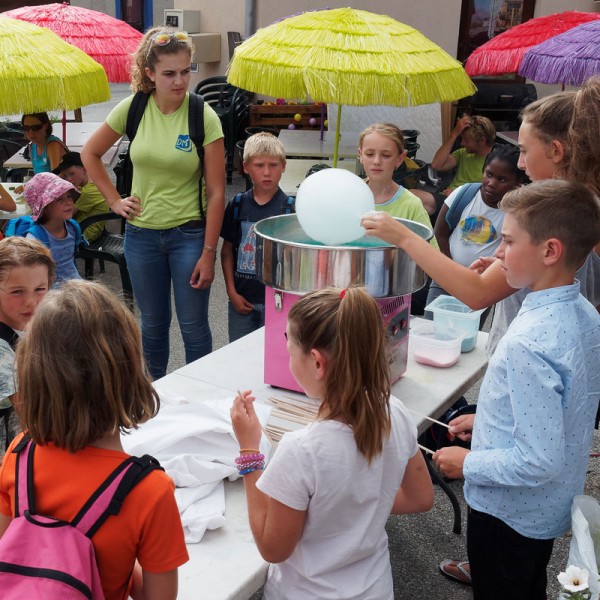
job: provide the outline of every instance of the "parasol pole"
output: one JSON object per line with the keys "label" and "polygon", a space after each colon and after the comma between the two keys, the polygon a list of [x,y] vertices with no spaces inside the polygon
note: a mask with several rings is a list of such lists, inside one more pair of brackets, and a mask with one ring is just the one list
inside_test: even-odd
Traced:
{"label": "parasol pole", "polygon": [[321,105],[321,114],[320,135],[320,141],[324,141],[324,132],[325,112],[325,105],[323,102]]}
{"label": "parasol pole", "polygon": [[338,110],[336,126],[335,140],[334,144],[333,167],[336,168],[337,166],[338,155],[338,151],[340,136],[340,131],[341,115],[342,105],[338,103]]}
{"label": "parasol pole", "polygon": [[67,144],[66,133],[66,122],[67,124],[66,116],[66,112],[67,111],[63,110],[62,117],[62,139],[65,145]]}

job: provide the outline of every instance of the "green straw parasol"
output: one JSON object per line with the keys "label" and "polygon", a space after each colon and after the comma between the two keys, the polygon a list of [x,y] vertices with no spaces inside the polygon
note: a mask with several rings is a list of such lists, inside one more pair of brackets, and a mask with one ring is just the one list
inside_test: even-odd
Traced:
{"label": "green straw parasol", "polygon": [[[409,106],[456,100],[473,94],[477,90],[459,62],[415,29],[386,16],[349,8],[341,8],[303,13],[280,21],[262,29],[236,48],[228,73],[228,82],[250,91],[274,97],[301,99],[308,97],[314,101],[339,104],[357,106],[376,105]],[[339,139],[340,114],[338,114],[334,159],[336,165]]]}
{"label": "green straw parasol", "polygon": [[0,17],[0,110],[0,114],[13,114],[39,112],[54,110],[73,110],[89,104],[103,102],[110,99],[110,90],[104,68],[83,52],[63,41],[52,31],[18,20]]}

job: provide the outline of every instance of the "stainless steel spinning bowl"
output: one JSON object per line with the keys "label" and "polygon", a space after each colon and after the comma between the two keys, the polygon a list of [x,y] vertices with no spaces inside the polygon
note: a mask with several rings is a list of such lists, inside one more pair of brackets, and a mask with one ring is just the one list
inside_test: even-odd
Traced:
{"label": "stainless steel spinning bowl", "polygon": [[[287,214],[262,220],[255,225],[256,239],[256,272],[258,279],[268,286],[280,291],[302,294],[329,286],[344,288],[354,285],[364,286],[374,298],[394,297],[412,293],[425,285],[427,276],[404,251],[377,238],[365,236],[351,243],[338,246],[326,246],[312,240],[305,234],[295,214]],[[419,223],[397,218],[426,241],[433,236],[432,230]]]}

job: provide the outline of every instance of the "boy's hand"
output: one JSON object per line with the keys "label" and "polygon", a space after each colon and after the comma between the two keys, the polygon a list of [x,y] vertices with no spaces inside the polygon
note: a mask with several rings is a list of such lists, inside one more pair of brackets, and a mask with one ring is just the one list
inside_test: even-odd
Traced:
{"label": "boy's hand", "polygon": [[466,455],[471,451],[457,446],[450,446],[439,449],[432,457],[432,460],[434,460],[439,470],[447,477],[454,479],[463,479],[463,466]]}
{"label": "boy's hand", "polygon": [[238,314],[247,315],[251,313],[253,309],[253,304],[248,301],[242,296],[236,293],[230,295],[230,300],[234,309]]}
{"label": "boy's hand", "polygon": [[456,136],[460,136],[462,132],[471,125],[471,117],[468,115],[463,115],[456,123],[453,132]]}
{"label": "boy's hand", "polygon": [[465,414],[453,419],[449,423],[449,432],[453,437],[457,437],[464,441],[470,441],[472,437],[472,432],[475,418],[475,414]]}

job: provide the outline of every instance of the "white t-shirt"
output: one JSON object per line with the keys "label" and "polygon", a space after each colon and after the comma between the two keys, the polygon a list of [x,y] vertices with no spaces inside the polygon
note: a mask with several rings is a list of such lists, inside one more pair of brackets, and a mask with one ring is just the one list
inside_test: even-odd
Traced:
{"label": "white t-shirt", "polygon": [[[486,256],[493,256],[501,241],[501,232],[504,216],[503,211],[486,205],[481,196],[481,190],[479,190],[471,202],[466,206],[461,215],[458,225],[452,232],[449,239],[450,252],[453,260],[461,265],[468,266],[479,257]],[[445,204],[450,208],[455,200],[457,193],[462,188],[458,188],[445,199]]]}
{"label": "white t-shirt", "polygon": [[393,585],[385,524],[390,514],[396,493],[403,479],[407,462],[417,452],[416,429],[407,410],[396,398],[391,397],[392,432],[381,453],[369,464],[358,450],[350,427],[333,420],[317,421],[301,430],[285,434],[275,454],[257,483],[257,487],[267,495],[296,510],[308,510],[301,539],[291,556],[284,562],[271,565],[263,597],[268,600],[302,599],[337,600],[393,600]]}

